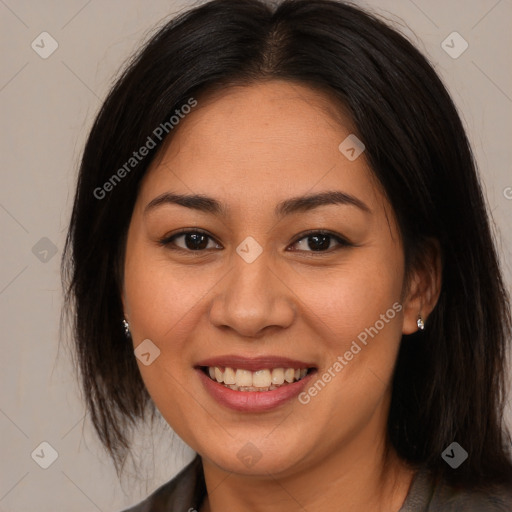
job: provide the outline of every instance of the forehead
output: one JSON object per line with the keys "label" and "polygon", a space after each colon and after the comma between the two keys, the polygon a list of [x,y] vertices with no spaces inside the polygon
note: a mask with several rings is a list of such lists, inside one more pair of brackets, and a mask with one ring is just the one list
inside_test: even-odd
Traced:
{"label": "forehead", "polygon": [[352,123],[339,104],[325,93],[301,85],[283,81],[271,81],[245,86],[232,87],[197,98],[198,105],[181,120],[169,140],[151,166],[143,182],[141,194],[143,200],[148,201],[169,187],[182,193],[203,193],[220,197],[238,197],[246,208],[260,208],[263,200],[271,200],[272,204],[289,196],[336,188],[351,194],[364,196],[366,202],[374,203],[379,193],[376,182],[363,154],[354,161],[349,160],[339,149],[340,144],[355,131]]}
{"label": "forehead", "polygon": [[[264,145],[274,146],[271,151],[279,157],[290,147],[310,153],[315,149],[332,144],[326,137],[329,130],[336,141],[343,132],[350,133],[354,131],[351,120],[340,103],[335,101],[334,97],[304,85],[283,81],[274,80],[243,86],[233,86],[226,89],[218,89],[199,98],[197,107],[180,123],[173,139],[179,138],[180,145],[186,141],[188,146],[201,154],[207,151],[208,155],[225,153],[226,148],[233,150],[237,148],[237,155],[260,153]],[[172,155],[172,145],[176,151],[178,145],[171,142],[169,157]],[[223,143],[221,148],[216,144],[220,139]],[[265,156],[267,152],[262,152],[261,157]]]}

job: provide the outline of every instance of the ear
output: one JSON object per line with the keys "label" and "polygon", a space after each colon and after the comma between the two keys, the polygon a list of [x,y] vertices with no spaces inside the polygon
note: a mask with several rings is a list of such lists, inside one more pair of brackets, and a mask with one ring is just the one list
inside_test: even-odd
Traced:
{"label": "ear", "polygon": [[129,323],[130,323],[130,318],[129,309],[127,305],[127,302],[126,293],[123,285],[123,287],[121,291],[121,298],[123,314],[125,320]]}
{"label": "ear", "polygon": [[130,323],[129,315],[127,310],[125,294],[124,295],[124,291],[121,295],[122,306],[123,312],[123,316],[125,320],[129,323]]}
{"label": "ear", "polygon": [[115,268],[118,285],[118,288],[122,305],[122,309],[124,318],[128,323],[130,322],[129,317],[129,313],[128,309],[124,277],[124,270],[121,264],[121,259],[118,259],[118,262]]}
{"label": "ear", "polygon": [[411,334],[418,331],[417,321],[419,313],[427,327],[428,323],[428,317],[437,303],[440,294],[442,282],[442,262],[440,245],[437,239],[430,238],[425,241],[421,251],[421,256],[417,257],[415,261],[411,262],[412,267],[407,288],[405,291],[403,303],[404,310],[402,334]]}

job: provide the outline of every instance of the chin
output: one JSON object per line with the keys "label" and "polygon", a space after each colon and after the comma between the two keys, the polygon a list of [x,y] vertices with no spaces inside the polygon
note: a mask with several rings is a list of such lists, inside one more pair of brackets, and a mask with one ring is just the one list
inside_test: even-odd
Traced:
{"label": "chin", "polygon": [[204,457],[212,463],[227,472],[233,472],[238,474],[256,476],[267,476],[271,474],[276,476],[283,473],[287,473],[290,469],[301,463],[301,462],[307,455],[298,450],[299,447],[304,448],[303,443],[297,442],[298,446],[284,446],[276,447],[274,443],[264,442],[255,443],[248,441],[238,439],[230,444],[228,449],[222,448],[214,452],[210,449],[204,451]]}

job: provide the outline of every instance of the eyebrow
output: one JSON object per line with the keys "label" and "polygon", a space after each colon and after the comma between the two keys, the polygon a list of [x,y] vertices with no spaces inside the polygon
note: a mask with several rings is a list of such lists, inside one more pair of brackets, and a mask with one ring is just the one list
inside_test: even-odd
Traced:
{"label": "eyebrow", "polygon": [[[290,198],[278,203],[275,209],[275,215],[279,218],[295,213],[308,211],[322,206],[333,205],[347,205],[356,207],[366,213],[372,214],[372,210],[362,201],[355,196],[339,191],[327,191],[321,193],[299,196]],[[170,204],[174,204],[203,212],[222,216],[226,217],[228,212],[227,207],[219,201],[211,197],[201,194],[184,195],[168,192],[158,196],[148,203],[144,210],[144,214],[151,210],[163,205]]]}

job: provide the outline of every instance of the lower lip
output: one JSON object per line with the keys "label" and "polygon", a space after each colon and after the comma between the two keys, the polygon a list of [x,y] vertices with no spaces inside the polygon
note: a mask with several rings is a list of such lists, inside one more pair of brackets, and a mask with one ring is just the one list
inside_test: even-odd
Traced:
{"label": "lower lip", "polygon": [[305,377],[298,381],[284,385],[276,389],[268,391],[238,391],[230,389],[208,377],[202,370],[196,368],[203,385],[213,398],[222,405],[238,411],[249,412],[261,412],[273,409],[289,401],[299,395],[311,378],[315,371],[309,372]]}

